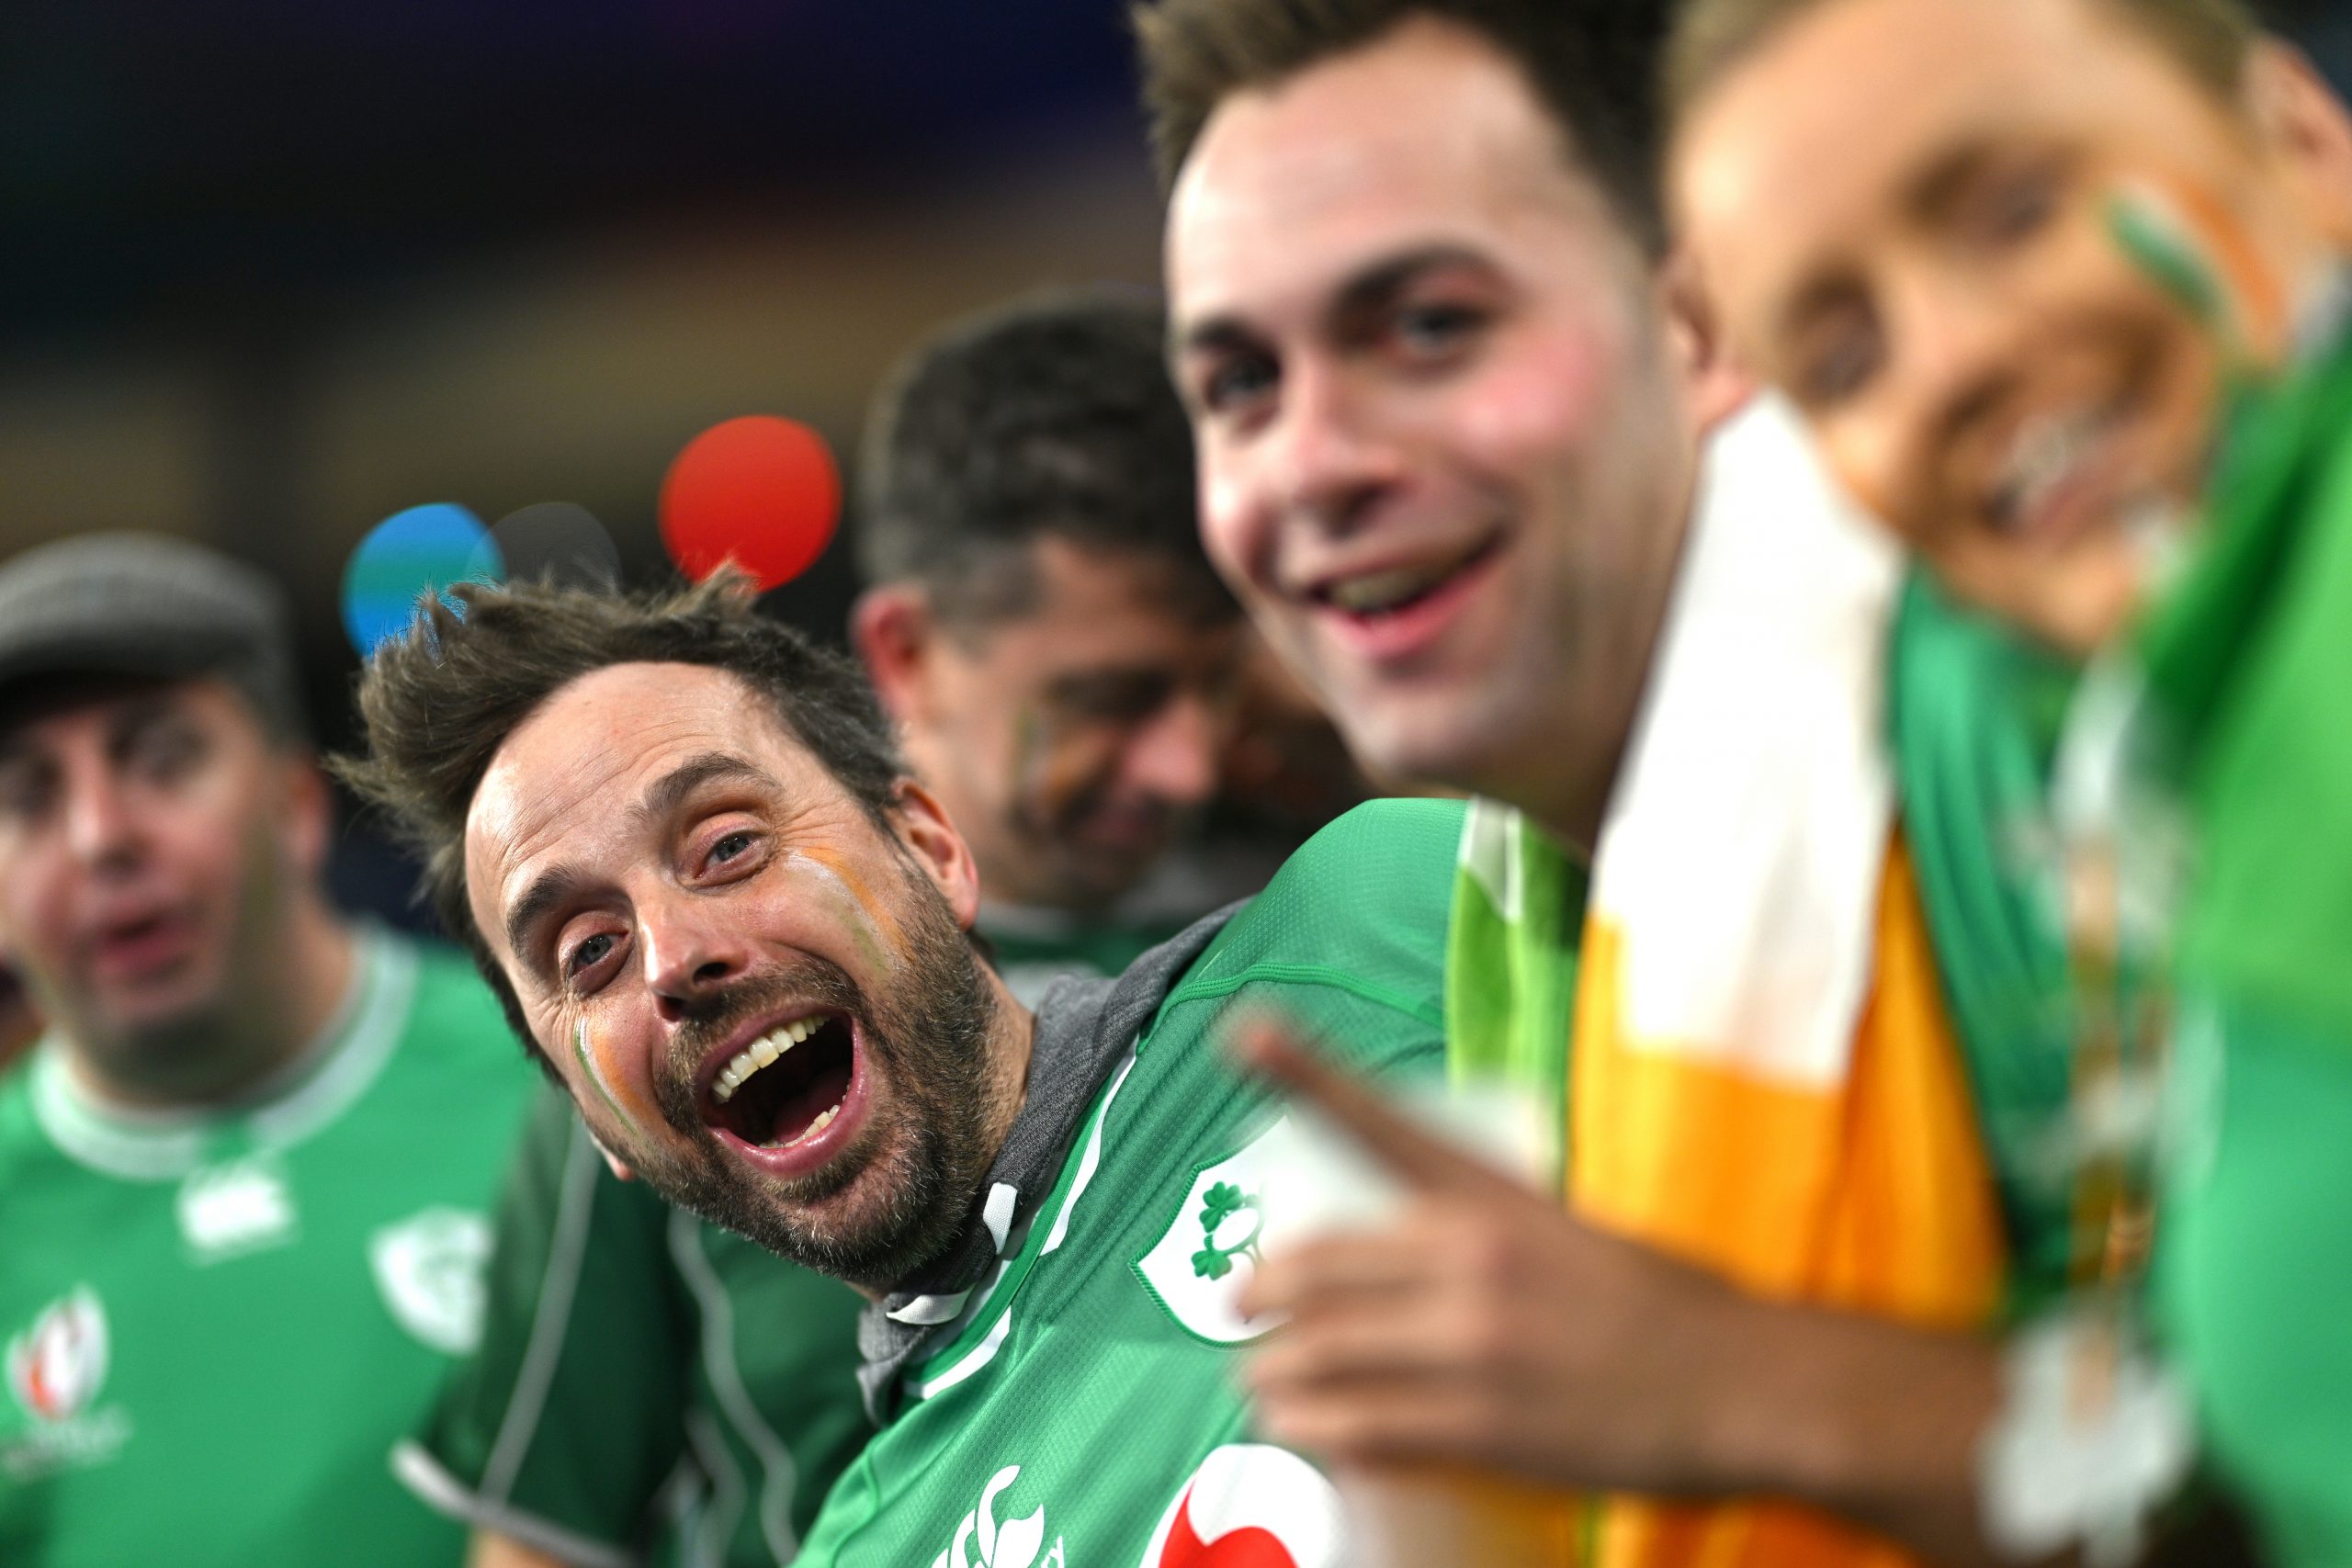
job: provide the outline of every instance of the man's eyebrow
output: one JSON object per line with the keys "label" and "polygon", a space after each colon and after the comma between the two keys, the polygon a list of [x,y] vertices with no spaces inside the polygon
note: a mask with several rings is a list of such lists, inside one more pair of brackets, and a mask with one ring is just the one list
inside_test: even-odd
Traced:
{"label": "man's eyebrow", "polygon": [[1450,243],[1438,243],[1419,246],[1382,259],[1357,271],[1340,287],[1329,313],[1342,322],[1377,310],[1423,274],[1444,267],[1464,266],[1491,271],[1493,264],[1486,255],[1469,246]]}
{"label": "man's eyebrow", "polygon": [[1986,139],[1977,138],[1948,149],[1905,186],[1904,204],[1916,216],[1931,220],[1944,215],[1991,160],[1995,150]]}
{"label": "man's eyebrow", "polygon": [[715,751],[696,755],[655,782],[630,812],[640,823],[658,822],[674,814],[681,805],[701,789],[717,783],[749,784],[774,789],[781,787],[770,773],[746,759],[732,753]]}
{"label": "man's eyebrow", "polygon": [[570,898],[581,879],[568,868],[555,868],[536,878],[512,907],[505,920],[505,931],[510,952],[524,960],[528,941],[539,922],[555,908]]}
{"label": "man's eyebrow", "polygon": [[[1446,266],[1463,265],[1491,269],[1493,262],[1479,251],[1458,243],[1440,242],[1414,247],[1372,262],[1341,283],[1329,313],[1343,321],[1378,308],[1422,273]],[[1171,343],[1170,359],[1188,354],[1227,352],[1253,345],[1261,337],[1237,314],[1219,312],[1181,328]]]}

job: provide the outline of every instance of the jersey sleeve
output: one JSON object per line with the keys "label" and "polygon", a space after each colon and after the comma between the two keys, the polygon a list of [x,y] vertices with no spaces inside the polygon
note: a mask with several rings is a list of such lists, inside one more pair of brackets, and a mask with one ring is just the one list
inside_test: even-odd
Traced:
{"label": "jersey sleeve", "polygon": [[1358,807],[1314,836],[1227,927],[1170,994],[1162,1014],[1206,1000],[1225,1013],[1252,1006],[1270,1009],[1310,1033],[1331,1057],[1371,1077],[1434,1076],[1444,1070],[1446,942],[1465,807],[1453,801],[1383,800]]}
{"label": "jersey sleeve", "polygon": [[481,1347],[453,1371],[424,1428],[395,1453],[394,1467],[411,1488],[440,1510],[582,1565],[633,1563],[652,1526],[656,1496],[684,1452],[688,1372],[684,1355],[666,1350],[692,1341],[666,1253],[667,1209],[644,1188],[615,1179],[562,1095],[548,1089],[534,1108],[499,1203]]}

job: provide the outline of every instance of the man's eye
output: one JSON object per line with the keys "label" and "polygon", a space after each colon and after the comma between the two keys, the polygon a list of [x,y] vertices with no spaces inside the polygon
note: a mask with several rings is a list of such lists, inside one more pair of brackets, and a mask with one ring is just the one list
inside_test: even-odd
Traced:
{"label": "man's eye", "polygon": [[167,779],[185,773],[201,755],[201,742],[185,731],[170,730],[151,733],[141,739],[133,753],[133,765],[149,777]]}
{"label": "man's eye", "polygon": [[739,831],[727,834],[712,846],[710,858],[714,863],[723,863],[736,859],[748,852],[754,841],[753,835],[747,831]]}
{"label": "man's eye", "polygon": [[2007,243],[2028,238],[2041,230],[2056,212],[2059,203],[2059,181],[2054,172],[2043,166],[2017,171],[1990,184],[1969,211],[1969,223],[1981,239],[1989,243]]}
{"label": "man's eye", "polygon": [[0,774],[0,818],[18,821],[28,821],[39,817],[46,810],[51,793],[47,780],[31,769],[17,769]]}
{"label": "man's eye", "polygon": [[1276,372],[1272,359],[1264,355],[1246,355],[1227,359],[1209,372],[1202,380],[1199,396],[1202,406],[1209,412],[1227,412],[1265,396],[1276,384]]}
{"label": "man's eye", "polygon": [[612,951],[616,940],[610,934],[597,934],[585,939],[571,950],[565,961],[564,968],[567,976],[577,976],[599,962]]}
{"label": "man's eye", "polygon": [[1801,400],[1809,407],[1818,408],[1837,404],[1862,390],[1877,370],[1877,350],[1867,333],[1854,333],[1843,334],[1819,350],[1807,359],[1795,381]]}
{"label": "man's eye", "polygon": [[1485,313],[1470,308],[1449,304],[1430,304],[1409,307],[1399,311],[1393,321],[1393,334],[1407,352],[1423,358],[1442,355],[1459,348],[1485,322]]}

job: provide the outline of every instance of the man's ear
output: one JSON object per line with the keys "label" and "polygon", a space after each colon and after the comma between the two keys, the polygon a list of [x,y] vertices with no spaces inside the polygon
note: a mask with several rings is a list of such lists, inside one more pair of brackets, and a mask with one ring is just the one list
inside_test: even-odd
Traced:
{"label": "man's ear", "polygon": [[2352,252],[2352,110],[2306,56],[2284,39],[2269,38],[2257,44],[2246,61],[2245,100],[2258,134],[2289,179],[2299,209],[2313,217],[2326,241],[2338,252]]}
{"label": "man's ear", "polygon": [[306,750],[288,753],[278,762],[283,795],[276,829],[290,863],[305,878],[316,878],[325,866],[332,834],[334,812],[333,795],[317,759]]}
{"label": "man's ear", "polygon": [[896,818],[901,839],[912,859],[948,902],[960,928],[970,930],[976,919],[981,897],[978,874],[968,849],[943,807],[922,785],[910,778],[902,778],[896,786],[892,815]]}
{"label": "man's ear", "polygon": [[1660,303],[1675,356],[1683,379],[1685,402],[1696,431],[1703,438],[1742,409],[1757,391],[1756,381],[1734,365],[1718,320],[1706,291],[1694,254],[1679,244],[1671,251],[1659,276]]}
{"label": "man's ear", "polygon": [[854,604],[850,618],[850,639],[885,710],[901,726],[926,722],[931,700],[928,673],[937,630],[926,595],[911,583],[886,583],[865,591]]}
{"label": "man's ear", "polygon": [[624,1182],[638,1180],[632,1168],[611,1152],[591,1130],[589,1134],[591,1140],[616,1179]]}

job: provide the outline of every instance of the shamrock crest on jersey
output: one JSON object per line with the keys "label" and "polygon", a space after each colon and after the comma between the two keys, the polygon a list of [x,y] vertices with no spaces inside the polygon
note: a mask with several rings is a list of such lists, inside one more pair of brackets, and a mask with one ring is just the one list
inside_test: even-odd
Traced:
{"label": "shamrock crest on jersey", "polygon": [[[1235,1256],[1246,1257],[1254,1264],[1260,1260],[1257,1244],[1265,1224],[1259,1198],[1229,1183],[1220,1182],[1210,1188],[1199,1214],[1204,1245],[1192,1258],[1194,1274],[1210,1280],[1222,1280],[1232,1269]],[[1233,1226],[1242,1234],[1233,1236],[1227,1229],[1227,1222],[1247,1215],[1248,1227]]]}
{"label": "shamrock crest on jersey", "polygon": [[1185,1192],[1155,1244],[1133,1266],[1151,1296],[1188,1332],[1213,1344],[1237,1344],[1254,1337],[1272,1325],[1269,1320],[1244,1318],[1235,1303],[1255,1270],[1266,1235],[1269,1155],[1282,1144],[1288,1121],[1281,1118],[1232,1156],[1195,1168]]}
{"label": "shamrock crest on jersey", "polygon": [[1045,1510],[1042,1506],[1027,1517],[1008,1520],[1000,1526],[995,1517],[996,1499],[1019,1477],[1020,1466],[1012,1464],[998,1471],[984,1489],[976,1509],[964,1517],[950,1547],[935,1559],[932,1568],[1065,1568],[1065,1548],[1058,1536],[1041,1562],[1039,1555],[1045,1538]]}
{"label": "shamrock crest on jersey", "polygon": [[105,1314],[95,1293],[85,1285],[44,1310],[27,1329],[10,1339],[6,1352],[6,1377],[19,1406],[35,1420],[52,1425],[66,1421],[87,1406],[104,1382],[110,1346]]}

